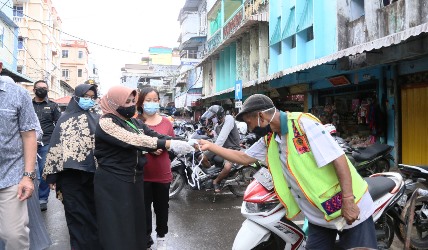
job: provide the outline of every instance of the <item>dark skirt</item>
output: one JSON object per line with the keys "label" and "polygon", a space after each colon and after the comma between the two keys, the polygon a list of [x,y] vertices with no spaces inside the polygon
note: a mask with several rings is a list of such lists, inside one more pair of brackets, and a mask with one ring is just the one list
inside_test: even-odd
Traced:
{"label": "dark skirt", "polygon": [[94,184],[95,188],[95,198],[99,232],[101,244],[105,250],[115,250],[119,249],[136,250],[146,249],[146,234],[145,215],[144,192],[144,184],[142,176],[137,176],[136,183],[123,181],[119,176],[102,169],[100,165],[95,174]]}

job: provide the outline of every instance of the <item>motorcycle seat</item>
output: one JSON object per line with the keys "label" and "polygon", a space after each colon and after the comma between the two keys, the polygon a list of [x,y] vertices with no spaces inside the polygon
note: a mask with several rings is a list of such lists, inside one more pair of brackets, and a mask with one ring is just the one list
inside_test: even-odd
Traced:
{"label": "motorcycle seat", "polygon": [[380,198],[387,193],[394,189],[396,185],[394,181],[389,178],[381,176],[378,176],[374,177],[370,177],[364,178],[368,184],[368,189],[373,201],[375,201]]}
{"label": "motorcycle seat", "polygon": [[[221,172],[222,168],[214,166],[215,167],[212,167],[207,169],[206,168],[204,172],[206,172],[208,174],[213,174]],[[203,170],[205,169],[203,168],[202,168]]]}
{"label": "motorcycle seat", "polygon": [[414,165],[416,166],[411,165],[399,164],[399,167],[402,173],[408,176],[419,178],[427,178],[428,180],[428,166],[424,165]]}
{"label": "motorcycle seat", "polygon": [[390,150],[393,147],[386,144],[381,144],[378,143],[371,145],[364,149],[352,152],[352,155],[357,162],[360,162],[372,159]]}

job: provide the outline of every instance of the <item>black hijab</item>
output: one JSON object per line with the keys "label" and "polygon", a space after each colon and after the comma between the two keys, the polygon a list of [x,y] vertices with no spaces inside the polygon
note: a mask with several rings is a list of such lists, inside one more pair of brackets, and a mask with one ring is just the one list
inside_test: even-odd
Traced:
{"label": "black hijab", "polygon": [[67,169],[75,169],[90,172],[95,172],[96,168],[96,161],[93,154],[94,148],[94,139],[95,129],[100,116],[92,108],[88,110],[83,110],[78,104],[79,98],[84,96],[90,90],[94,91],[97,98],[97,91],[95,86],[87,84],[81,84],[76,87],[75,92],[68,105],[65,112],[58,121],[53,132],[50,143],[50,147],[47,155],[43,173],[43,176],[57,173]]}

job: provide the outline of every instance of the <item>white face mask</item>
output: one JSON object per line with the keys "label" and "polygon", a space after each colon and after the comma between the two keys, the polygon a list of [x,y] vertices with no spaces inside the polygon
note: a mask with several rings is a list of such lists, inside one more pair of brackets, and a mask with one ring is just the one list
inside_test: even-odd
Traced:
{"label": "white face mask", "polygon": [[213,118],[212,119],[213,125],[217,124],[218,123],[218,119],[215,117]]}

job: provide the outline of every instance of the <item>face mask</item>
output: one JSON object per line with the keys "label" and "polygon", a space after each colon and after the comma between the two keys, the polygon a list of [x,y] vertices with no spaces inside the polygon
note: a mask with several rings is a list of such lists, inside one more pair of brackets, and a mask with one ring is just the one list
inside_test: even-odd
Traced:
{"label": "face mask", "polygon": [[47,96],[48,90],[43,88],[37,88],[35,92],[35,95],[40,98],[45,98]]}
{"label": "face mask", "polygon": [[95,105],[95,101],[89,98],[85,98],[81,97],[80,96],[78,104],[80,108],[82,108],[84,110],[88,110],[94,106]]}
{"label": "face mask", "polygon": [[213,120],[212,121],[214,125],[218,123],[218,119],[215,117],[211,119]]}
{"label": "face mask", "polygon": [[121,107],[117,108],[117,110],[116,111],[123,117],[127,119],[132,118],[135,114],[135,105],[131,105],[133,106],[125,107]]}
{"label": "face mask", "polygon": [[160,108],[159,103],[155,102],[148,102],[144,103],[144,113],[146,113],[148,115],[152,115],[156,114],[156,113],[159,109]]}
{"label": "face mask", "polygon": [[267,126],[265,127],[260,127],[260,117],[258,117],[258,126],[257,126],[251,131],[254,133],[259,137],[263,137],[267,135],[268,133],[272,132],[270,125],[276,113],[276,108],[275,111]]}

